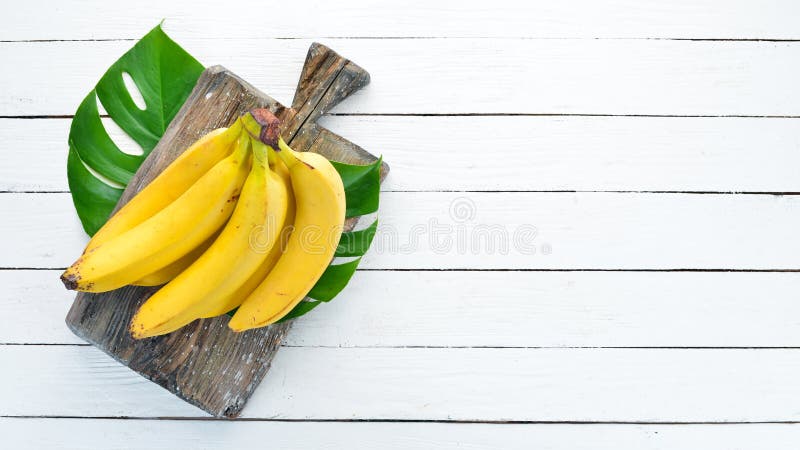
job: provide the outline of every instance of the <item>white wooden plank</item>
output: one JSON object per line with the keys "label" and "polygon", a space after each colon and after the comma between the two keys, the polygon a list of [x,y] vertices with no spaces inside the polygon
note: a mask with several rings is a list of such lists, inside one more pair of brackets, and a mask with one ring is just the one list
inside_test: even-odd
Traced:
{"label": "white wooden plank", "polygon": [[11,270],[9,271],[0,271],[0,282],[4,287],[0,296],[0,330],[0,343],[12,343],[79,344],[85,342],[73,335],[63,322],[75,296],[73,292],[66,291],[58,278],[60,271],[44,270]]}
{"label": "white wooden plank", "polygon": [[3,205],[3,222],[7,223],[1,228],[8,233],[0,238],[2,253],[0,257],[2,267],[49,267],[66,267],[69,263],[60,263],[80,254],[88,239],[75,212],[70,195],[66,193],[54,194],[25,194],[8,193],[0,195],[0,205]]}
{"label": "white wooden plank", "polygon": [[[800,218],[800,196],[582,193],[510,193],[386,192],[381,195],[380,226],[371,249],[362,261],[361,268],[378,269],[755,269],[763,270],[798,269],[800,242],[795,238]],[[5,211],[5,220],[0,223],[0,268],[29,267],[51,268],[66,267],[79,255],[86,241],[73,209],[69,193],[33,194],[0,193],[0,210]]]}
{"label": "white wooden plank", "polygon": [[[800,393],[795,374],[800,370],[800,350],[663,350],[641,349],[551,349],[287,348],[279,350],[270,372],[243,412],[243,417],[289,419],[483,420],[554,421],[797,421],[800,417],[794,400]],[[0,350],[0,387],[3,415],[97,416],[204,416],[196,410],[90,347],[64,346],[3,346]]]}
{"label": "white wooden plank", "polygon": [[586,193],[580,194],[526,193],[384,193],[382,197],[381,224],[372,249],[362,260],[363,267],[385,269],[456,268],[479,269],[697,269],[796,269],[799,261],[800,241],[794,238],[800,219],[800,196],[735,195],[635,194]]}
{"label": "white wooden plank", "polygon": [[[603,273],[581,272],[429,272],[359,271],[339,298],[298,320],[284,343],[290,346],[368,347],[415,346],[452,347],[469,346],[504,347],[800,347],[800,306],[795,298],[800,289],[800,273],[641,273],[619,272]],[[58,280],[59,271],[0,271],[0,343],[41,343],[82,344],[62,323],[75,294],[65,291]]]}
{"label": "white wooden plank", "polygon": [[[764,2],[728,2],[709,0],[696,1],[682,0],[666,3],[655,1],[612,0],[600,3],[587,0],[552,2],[519,2],[504,0],[488,5],[475,0],[466,1],[428,2],[420,0],[381,2],[357,1],[285,3],[278,7],[253,0],[244,0],[234,8],[221,8],[199,2],[146,0],[131,4],[110,5],[99,0],[74,2],[67,6],[38,0],[16,4],[1,16],[0,39],[89,39],[138,38],[164,17],[167,31],[177,37],[220,38],[238,37],[379,36],[515,37],[712,38],[800,38],[792,19],[798,15],[797,4],[788,0],[772,0]],[[241,21],[241,10],[260,20]]]}
{"label": "white wooden plank", "polygon": [[[373,75],[371,84],[334,110],[343,113],[485,113],[713,115],[800,115],[800,92],[793,87],[800,74],[800,44],[796,42],[708,42],[640,40],[376,39],[323,39],[326,44],[365,67]],[[107,42],[32,42],[0,43],[0,61],[26,61],[0,74],[0,83],[15,89],[0,91],[0,115],[48,115],[71,114],[105,69],[133,44],[128,41]],[[222,64],[281,101],[290,102],[310,40],[238,39],[187,39],[180,42],[205,64]]]}
{"label": "white wooden plank", "polygon": [[[154,416],[166,415],[203,417],[208,415],[198,409],[178,399],[166,390],[138,375],[95,348],[86,346],[0,346],[0,367],[11,370],[1,377],[7,385],[0,387],[0,395],[4,399],[2,407],[3,415],[27,415],[23,410],[39,416],[34,410],[44,410],[47,403],[54,402],[61,404],[57,409],[77,411],[86,407],[87,416],[129,416],[133,415]],[[63,382],[70,379],[80,379],[83,386],[68,386]],[[38,370],[39,374],[23,373],[29,370]],[[21,395],[25,391],[25,397],[15,397],[14,391]],[[29,403],[13,406],[9,403]],[[31,359],[44,358],[37,363]],[[98,380],[105,380],[98,385]],[[96,413],[88,413],[92,409]]]}
{"label": "white wooden plank", "polygon": [[[382,153],[393,169],[385,184],[385,190],[623,190],[646,191],[798,191],[800,180],[800,121],[794,119],[712,118],[562,117],[473,117],[326,117],[322,123],[376,153]],[[409,145],[409,130],[413,130],[414,145]]]}
{"label": "white wooden plank", "polygon": [[70,121],[65,119],[53,120],[0,119],[0,180],[0,191],[69,191],[66,173],[66,162]]}
{"label": "white wooden plank", "polygon": [[[382,190],[549,190],[799,192],[800,188],[800,120],[751,118],[684,118],[471,116],[467,117],[329,116],[321,123],[368,149],[383,155],[392,167],[392,172]],[[68,191],[64,158],[70,119],[0,119],[0,191]],[[409,130],[413,130],[414,145],[409,145]],[[111,127],[112,137],[124,144]]]}
{"label": "white wooden plank", "polygon": [[335,301],[298,320],[285,342],[289,345],[320,346],[588,346],[629,347],[666,346],[800,346],[800,308],[796,300],[800,285],[800,273],[607,273],[573,272],[561,273],[487,272],[367,272],[357,272],[348,288]]}
{"label": "white wooden plank", "polygon": [[757,448],[763,450],[794,450],[800,435],[800,426],[783,424],[717,425],[518,424],[395,423],[355,422],[326,423],[322,422],[284,422],[157,420],[14,418],[0,418],[0,430],[6,443],[15,449],[58,450],[98,449],[117,450],[133,449],[172,450],[176,448],[220,449],[269,447],[290,450],[324,449],[329,450],[364,448],[375,450],[467,449],[474,450],[519,450],[535,448],[542,450],[617,450],[624,448],[643,450],[675,450],[692,448],[700,443],[705,450],[728,450],[734,448]]}
{"label": "white wooden plank", "polygon": [[[0,119],[0,184],[0,191],[21,191],[25,192],[36,191],[69,191],[66,167],[66,157],[68,149],[68,141],[71,119],[60,118],[54,119],[8,119]],[[108,118],[101,119],[110,137],[122,152],[142,155],[142,148]]]}

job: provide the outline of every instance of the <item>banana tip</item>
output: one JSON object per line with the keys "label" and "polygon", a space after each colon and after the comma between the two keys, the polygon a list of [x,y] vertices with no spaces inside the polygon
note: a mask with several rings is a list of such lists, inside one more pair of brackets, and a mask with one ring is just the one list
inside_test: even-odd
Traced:
{"label": "banana tip", "polygon": [[71,290],[76,290],[78,286],[78,282],[79,278],[76,274],[72,273],[64,272],[60,278],[66,289]]}
{"label": "banana tip", "polygon": [[232,331],[238,333],[245,331],[246,327],[245,329],[241,324],[236,323],[236,324],[229,322],[228,324],[228,328]]}
{"label": "banana tip", "polygon": [[249,320],[241,317],[237,318],[238,312],[228,321],[228,328],[232,331],[238,333],[271,325],[279,320],[274,318],[269,320],[260,321],[255,317],[251,317]]}
{"label": "banana tip", "polygon": [[228,328],[232,331],[236,333],[240,333],[248,330],[249,329],[253,328],[252,324],[245,323],[245,321],[238,319],[234,320],[235,318],[235,314],[234,317],[229,320],[228,324]]}
{"label": "banana tip", "polygon": [[145,330],[143,325],[139,324],[134,320],[130,326],[129,331],[133,339],[140,340],[146,338],[154,336],[150,334]]}

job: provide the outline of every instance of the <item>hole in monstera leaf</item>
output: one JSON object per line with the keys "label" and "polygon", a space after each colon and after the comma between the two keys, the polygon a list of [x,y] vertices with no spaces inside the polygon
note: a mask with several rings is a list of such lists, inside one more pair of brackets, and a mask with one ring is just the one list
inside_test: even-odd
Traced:
{"label": "hole in monstera leaf", "polygon": [[131,76],[128,72],[122,72],[122,78],[126,88],[127,89],[134,104],[141,110],[146,110],[147,106],[145,101],[138,87],[135,82]]}
{"label": "hole in monstera leaf", "polygon": [[347,256],[349,257],[334,257],[330,265],[339,265],[349,263],[355,260],[360,258],[360,256],[358,257],[351,257]]}
{"label": "hole in monstera leaf", "polygon": [[96,95],[95,99],[99,115],[101,116],[101,122],[109,137],[121,152],[129,155],[136,156],[144,155],[144,149],[115,123],[108,115],[102,103]]}
{"label": "hole in monstera leaf", "polygon": [[377,210],[376,212],[365,214],[360,216],[358,221],[352,231],[358,231],[363,230],[370,227],[378,217]]}
{"label": "hole in monstera leaf", "polygon": [[144,154],[143,148],[126,133],[110,118],[102,118],[101,121],[110,138],[115,144],[120,151],[129,155],[140,156]]}
{"label": "hole in monstera leaf", "polygon": [[104,106],[97,95],[95,93],[95,99],[97,107],[98,113],[101,117],[105,117],[109,115],[108,114],[104,107]]}
{"label": "hole in monstera leaf", "polygon": [[80,162],[89,173],[102,182],[107,185],[117,189],[124,189],[125,185],[115,182],[111,180],[99,173],[91,167],[86,164],[81,158]]}

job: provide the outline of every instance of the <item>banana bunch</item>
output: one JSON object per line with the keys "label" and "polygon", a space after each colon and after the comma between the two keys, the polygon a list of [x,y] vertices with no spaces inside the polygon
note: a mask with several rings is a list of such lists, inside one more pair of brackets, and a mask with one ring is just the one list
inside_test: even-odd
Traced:
{"label": "banana bunch", "polygon": [[319,154],[294,152],[278,135],[279,121],[269,110],[255,109],[241,117],[231,127],[214,130],[197,141],[116,213],[92,238],[81,256],[62,274],[61,279],[68,289],[89,292],[104,292],[128,285],[163,286],[141,305],[129,328],[135,339],[170,333],[197,319],[217,316],[238,308],[228,325],[236,332],[269,325],[281,319],[305,297],[330,263],[341,236],[345,215],[345,195],[341,178],[329,161]]}

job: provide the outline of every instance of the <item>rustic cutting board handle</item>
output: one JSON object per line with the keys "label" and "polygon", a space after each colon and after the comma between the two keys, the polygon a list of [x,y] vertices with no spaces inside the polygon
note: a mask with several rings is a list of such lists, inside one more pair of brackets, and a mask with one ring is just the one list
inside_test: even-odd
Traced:
{"label": "rustic cutting board handle", "polygon": [[[322,44],[314,43],[309,48],[299,80],[291,109],[278,111],[278,115],[284,120],[283,137],[295,150],[317,152],[332,160],[355,164],[373,163],[377,158],[357,145],[328,130],[317,125],[317,120],[340,102],[370,82],[370,75],[366,70]],[[388,174],[389,168],[385,161],[381,164],[381,181]]]}
{"label": "rustic cutting board handle", "polygon": [[368,84],[371,76],[364,69],[325,46],[315,42],[310,46],[297,87],[292,105],[293,109],[298,110],[307,105],[314,105],[314,111],[320,115],[325,113],[353,93]]}
{"label": "rustic cutting board handle", "polygon": [[[369,83],[371,76],[363,69],[322,44],[313,43],[310,47],[300,76],[291,109],[295,114],[287,118],[283,131],[284,138],[292,145],[295,138],[299,138],[302,147],[310,147],[320,130],[316,126],[316,120],[354,92]],[[299,129],[303,129],[304,136],[297,136]]]}

